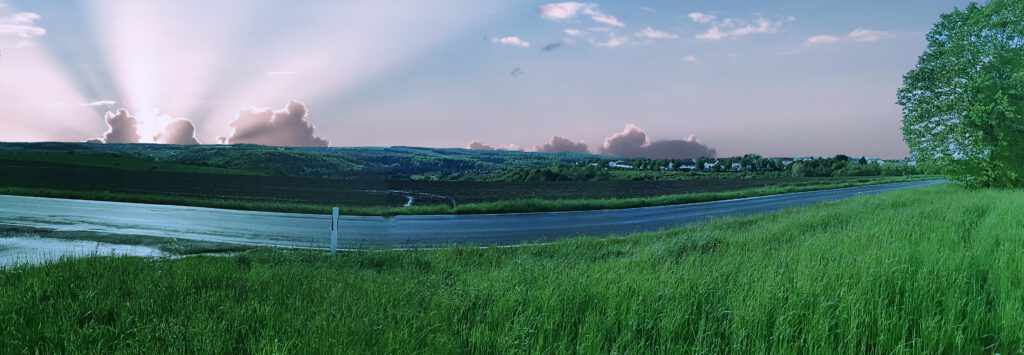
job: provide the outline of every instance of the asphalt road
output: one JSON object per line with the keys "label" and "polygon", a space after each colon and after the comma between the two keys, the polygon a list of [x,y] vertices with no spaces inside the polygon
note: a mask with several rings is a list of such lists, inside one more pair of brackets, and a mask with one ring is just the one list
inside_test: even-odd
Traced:
{"label": "asphalt road", "polygon": [[[582,235],[595,235],[656,230],[705,220],[714,217],[756,213],[886,191],[944,183],[943,179],[786,194],[703,203],[615,210],[485,215],[449,215],[381,217],[342,216],[340,223],[339,248],[429,247],[457,244],[494,245],[512,245],[530,242],[544,242]],[[88,231],[115,234],[139,235],[285,247],[324,248],[329,247],[331,216],[317,215],[243,211],[188,207],[11,196],[0,196],[0,224],[24,226],[69,231]]]}

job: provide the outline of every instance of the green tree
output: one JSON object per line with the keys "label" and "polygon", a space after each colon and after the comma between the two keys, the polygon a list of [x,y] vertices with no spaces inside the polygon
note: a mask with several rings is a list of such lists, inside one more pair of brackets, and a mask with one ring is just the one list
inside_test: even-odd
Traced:
{"label": "green tree", "polygon": [[1022,186],[1024,173],[1024,0],[993,0],[984,5],[973,4],[944,15],[927,36],[928,46],[914,69],[905,75],[903,87],[898,91],[898,103],[904,107],[903,135],[917,162],[938,166],[953,179],[972,187],[1003,186]]}
{"label": "green tree", "polygon": [[807,170],[804,163],[800,162],[795,162],[791,164],[791,175],[794,177],[803,177],[807,176]]}
{"label": "green tree", "polygon": [[695,160],[695,169],[698,171],[703,171],[705,170],[704,165],[710,161],[707,157],[701,156]]}

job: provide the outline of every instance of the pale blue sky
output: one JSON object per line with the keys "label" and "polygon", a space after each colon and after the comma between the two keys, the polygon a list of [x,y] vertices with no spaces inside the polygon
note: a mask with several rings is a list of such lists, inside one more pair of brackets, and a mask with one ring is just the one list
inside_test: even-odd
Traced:
{"label": "pale blue sky", "polygon": [[[556,135],[584,141],[596,152],[604,139],[631,123],[645,130],[652,139],[683,139],[692,134],[724,156],[754,152],[770,155],[828,155],[838,153],[892,157],[906,156],[894,92],[925,46],[924,35],[941,14],[969,3],[955,0],[863,1],[667,1],[564,3],[512,1],[401,1],[347,2],[223,1],[33,1],[8,1],[0,11],[0,73],[19,90],[0,100],[1,140],[80,140],[104,133],[103,112],[121,107],[151,118],[140,123],[140,133],[159,131],[168,116],[193,120],[200,142],[211,143],[226,135],[237,108],[252,106],[282,109],[289,100],[305,101],[317,134],[335,146],[390,145],[461,147],[472,141],[529,148]],[[17,13],[35,13],[39,19],[14,21]],[[45,34],[25,33],[25,28],[45,29]],[[553,51],[541,50],[551,43],[563,43]],[[82,105],[100,101],[116,101],[112,104]]]}

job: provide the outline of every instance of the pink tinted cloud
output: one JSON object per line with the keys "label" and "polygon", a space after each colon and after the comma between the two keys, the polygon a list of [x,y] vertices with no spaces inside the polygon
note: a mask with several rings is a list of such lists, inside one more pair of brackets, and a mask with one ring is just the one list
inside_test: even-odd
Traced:
{"label": "pink tinted cloud", "polygon": [[280,111],[275,111],[269,108],[259,109],[251,107],[238,110],[235,120],[229,123],[230,131],[229,135],[220,139],[223,144],[239,144],[243,143],[273,146],[296,146],[325,147],[329,145],[328,141],[314,135],[315,127],[308,121],[308,110],[304,103],[297,101],[289,101],[285,109]]}

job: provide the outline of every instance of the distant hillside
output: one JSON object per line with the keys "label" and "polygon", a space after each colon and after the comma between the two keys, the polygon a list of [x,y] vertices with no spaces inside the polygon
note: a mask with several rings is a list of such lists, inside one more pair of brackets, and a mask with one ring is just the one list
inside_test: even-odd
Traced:
{"label": "distant hillside", "polygon": [[152,144],[119,144],[49,143],[0,143],[0,159],[30,161],[40,161],[70,165],[80,165],[129,170],[156,170],[165,171],[257,175],[279,175],[326,178],[351,178],[384,177],[403,179],[410,178],[437,178],[448,179],[464,174],[478,174],[510,169],[547,166],[556,161],[571,163],[599,157],[592,155],[569,153],[540,153],[513,151],[487,151],[439,148],[395,147],[347,147],[301,148],[270,147],[254,145],[211,145],[191,146]]}

